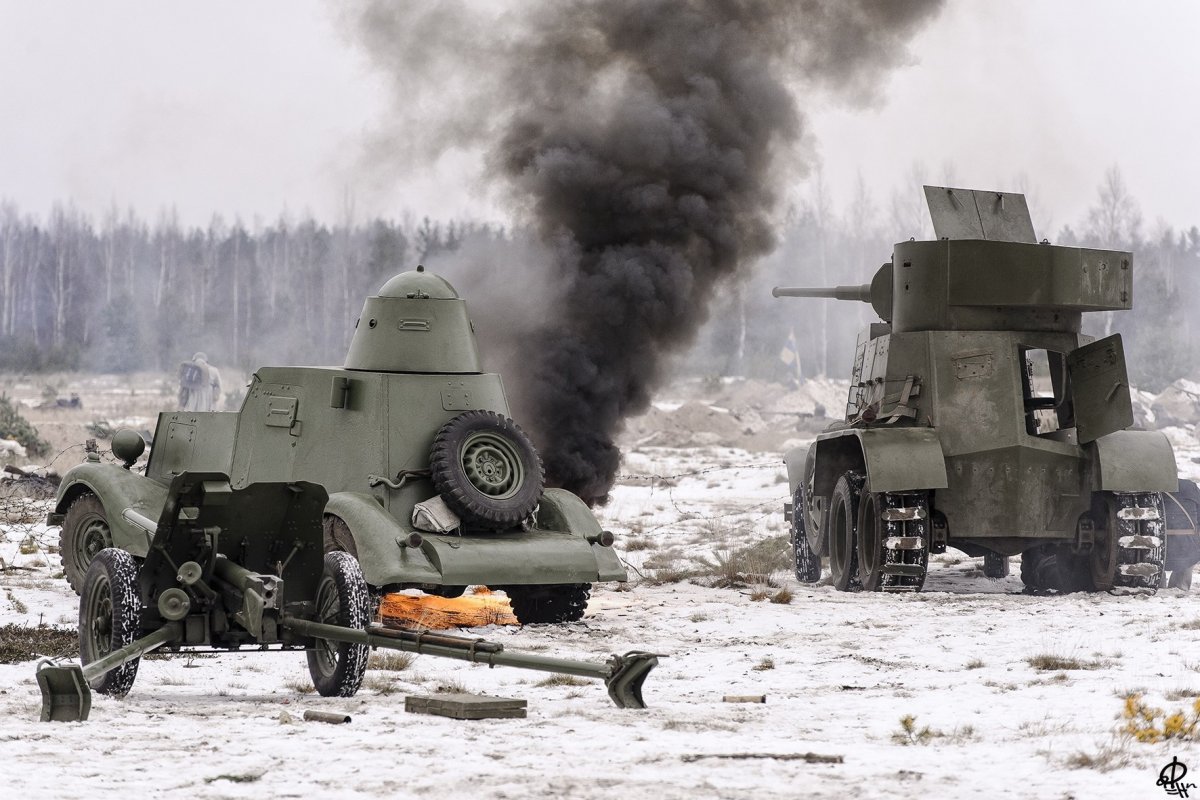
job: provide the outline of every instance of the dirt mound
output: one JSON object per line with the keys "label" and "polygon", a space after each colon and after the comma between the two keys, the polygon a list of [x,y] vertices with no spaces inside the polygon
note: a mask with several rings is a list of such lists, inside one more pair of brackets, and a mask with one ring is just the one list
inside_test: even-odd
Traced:
{"label": "dirt mound", "polygon": [[813,380],[791,388],[761,380],[725,380],[715,387],[691,382],[668,388],[649,412],[629,420],[620,441],[626,446],[694,447],[705,446],[736,447],[752,451],[781,452],[798,440],[807,440],[841,415],[847,388],[845,382]]}

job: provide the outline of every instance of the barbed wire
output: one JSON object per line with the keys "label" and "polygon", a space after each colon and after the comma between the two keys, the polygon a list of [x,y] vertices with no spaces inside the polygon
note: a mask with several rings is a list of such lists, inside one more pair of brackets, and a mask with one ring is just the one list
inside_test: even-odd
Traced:
{"label": "barbed wire", "polygon": [[670,475],[652,474],[619,473],[613,478],[618,481],[653,481],[674,480],[728,470],[747,469],[761,469],[778,468],[784,465],[784,461],[780,460],[768,463],[756,462],[742,464],[708,467]]}

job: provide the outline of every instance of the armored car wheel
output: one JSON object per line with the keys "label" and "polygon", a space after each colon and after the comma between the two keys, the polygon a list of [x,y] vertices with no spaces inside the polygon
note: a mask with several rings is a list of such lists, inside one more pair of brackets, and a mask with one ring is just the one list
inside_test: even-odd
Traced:
{"label": "armored car wheel", "polygon": [[986,577],[996,579],[1007,577],[1009,574],[1009,560],[1007,556],[996,552],[989,552],[984,554],[983,563],[983,572]]}
{"label": "armored car wheel", "polygon": [[865,478],[859,473],[848,471],[840,477],[833,490],[827,521],[827,539],[830,556],[830,566],[835,588],[841,591],[856,591],[862,588],[858,574],[858,558],[857,547],[860,493]]}
{"label": "armored car wheel", "polygon": [[1184,591],[1190,591],[1193,580],[1193,569],[1191,565],[1186,568],[1173,570],[1170,575],[1168,586],[1170,588],[1180,589]]}
{"label": "armored car wheel", "polygon": [[1092,584],[1096,590],[1121,589],[1144,589],[1155,590],[1160,587],[1165,571],[1165,511],[1161,494],[1155,493],[1120,493],[1106,492],[1101,495],[1093,509],[1093,516],[1098,517],[1095,540],[1089,561]]}
{"label": "armored car wheel", "polygon": [[430,458],[431,479],[435,488],[449,507],[464,520],[484,528],[502,529],[517,526],[532,514],[541,498],[543,487],[543,468],[540,458],[528,437],[513,420],[491,411],[473,410],[459,415],[445,423],[435,436]]}
{"label": "armored car wheel", "polygon": [[805,498],[803,484],[794,493],[791,516],[791,537],[794,555],[794,568],[797,579],[803,583],[816,583],[821,577],[821,559],[814,552],[808,538],[806,521]]}
{"label": "armored car wheel", "polygon": [[1094,587],[1088,574],[1088,562],[1081,557],[1073,553],[1068,545],[1056,544],[1042,544],[1024,551],[1021,556],[1021,578],[1027,592],[1038,594],[1049,592],[1056,592],[1062,594],[1088,590]]}
{"label": "armored car wheel", "polygon": [[357,548],[351,532],[347,524],[340,518],[332,514],[325,514],[322,521],[323,525],[324,552],[345,552],[357,559]]}
{"label": "armored car wheel", "polygon": [[883,591],[896,592],[919,591],[923,586],[927,571],[929,546],[928,494],[923,492],[897,493],[873,493],[866,487],[860,493],[857,533],[857,576],[862,588],[868,591]]}
{"label": "armored car wheel", "polygon": [[590,594],[591,584],[529,585],[507,586],[502,587],[507,595],[514,614],[521,624],[552,623],[572,622],[581,619],[585,612]]}
{"label": "armored car wheel", "polygon": [[[96,553],[87,569],[82,586],[79,619],[80,657],[83,664],[91,663],[133,642],[138,636],[140,628],[141,605],[137,581],[138,565],[128,552],[113,548],[105,548]],[[133,659],[90,682],[91,689],[120,698],[128,693],[135,680],[140,659]]]}
{"label": "armored car wheel", "polygon": [[78,595],[82,592],[85,575],[91,562],[100,551],[113,546],[112,534],[103,505],[97,496],[87,491],[79,496],[69,506],[64,518],[60,533],[60,556],[66,580]]}
{"label": "armored car wheel", "polygon": [[[316,600],[316,622],[358,629],[366,628],[370,621],[371,600],[366,582],[357,561],[345,551],[326,552],[322,578],[319,585]],[[369,650],[368,645],[334,642],[316,638],[313,648],[308,651],[308,665],[315,689],[323,696],[353,696],[361,686],[367,665]]]}

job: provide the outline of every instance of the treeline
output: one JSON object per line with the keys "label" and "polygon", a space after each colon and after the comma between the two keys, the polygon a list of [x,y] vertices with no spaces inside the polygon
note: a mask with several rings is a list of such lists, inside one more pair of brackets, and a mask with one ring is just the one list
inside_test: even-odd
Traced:
{"label": "treeline", "polygon": [[183,227],[173,212],[162,213],[152,224],[130,212],[111,211],[98,223],[69,205],[54,207],[45,222],[5,202],[0,205],[0,369],[26,371],[73,369],[123,372],[138,369],[172,369],[195,350],[205,350],[216,363],[250,367],[265,363],[340,363],[363,298],[392,275],[442,251],[453,250],[466,235],[503,237],[503,233],[480,224],[374,220],[361,224],[327,226],[311,218],[287,219],[253,228],[215,216],[206,227]]}
{"label": "treeline", "polygon": [[[306,216],[250,226],[215,216],[206,227],[186,227],[169,211],[150,222],[129,211],[112,210],[97,221],[67,205],[55,207],[44,221],[9,203],[0,203],[0,371],[173,369],[196,350],[204,350],[214,363],[248,369],[267,363],[340,364],[364,298],[394,274],[422,262],[445,273],[469,301],[485,345],[502,335],[519,338],[553,293],[553,255],[527,230],[505,230],[480,223],[377,219],[329,225]],[[719,289],[710,306],[709,320],[690,352],[679,355],[676,367],[695,376],[742,375],[781,381],[798,375],[779,355],[794,332],[802,376],[848,376],[858,329],[874,318],[865,303],[771,298],[771,286],[867,283],[897,241],[932,236],[915,168],[913,181],[881,202],[862,181],[847,203],[837,206],[817,175],[808,198],[787,211],[774,253]],[[1035,229],[1055,243],[1133,250],[1135,310],[1129,313],[1084,315],[1088,333],[1122,332],[1133,382],[1154,391],[1181,377],[1197,375],[1200,332],[1191,312],[1200,301],[1200,229],[1147,228],[1116,167],[1104,175],[1088,217],[1051,235],[1038,225],[1048,217],[1031,196]]]}

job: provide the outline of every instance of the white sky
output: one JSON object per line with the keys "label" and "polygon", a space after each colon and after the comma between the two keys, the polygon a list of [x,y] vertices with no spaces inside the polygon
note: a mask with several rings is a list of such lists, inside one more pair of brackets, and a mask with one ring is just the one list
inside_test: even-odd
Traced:
{"label": "white sky", "polygon": [[[356,187],[352,166],[366,131],[386,112],[382,85],[334,21],[331,6],[318,0],[239,2],[38,2],[0,0],[0,197],[43,215],[54,201],[70,201],[96,215],[114,201],[152,217],[162,206],[175,205],[185,223],[204,223],[215,212],[251,220],[310,210],[328,221],[340,218],[344,192],[354,191],[359,213],[496,216],[468,171],[453,159],[412,175],[388,197],[367,196]],[[914,64],[891,74],[880,106],[866,110],[835,107],[827,98],[806,106],[835,206],[845,203],[860,170],[882,207],[895,187],[909,184],[914,163],[924,164],[923,180],[941,183],[949,163],[956,185],[1015,190],[1022,173],[1036,204],[1054,215],[1033,221],[1041,234],[1082,219],[1106,167],[1118,164],[1151,229],[1159,218],[1175,226],[1200,224],[1200,159],[1193,150],[1200,123],[1200,2],[1061,0],[995,3],[978,0],[951,0],[939,19],[913,41]]]}

